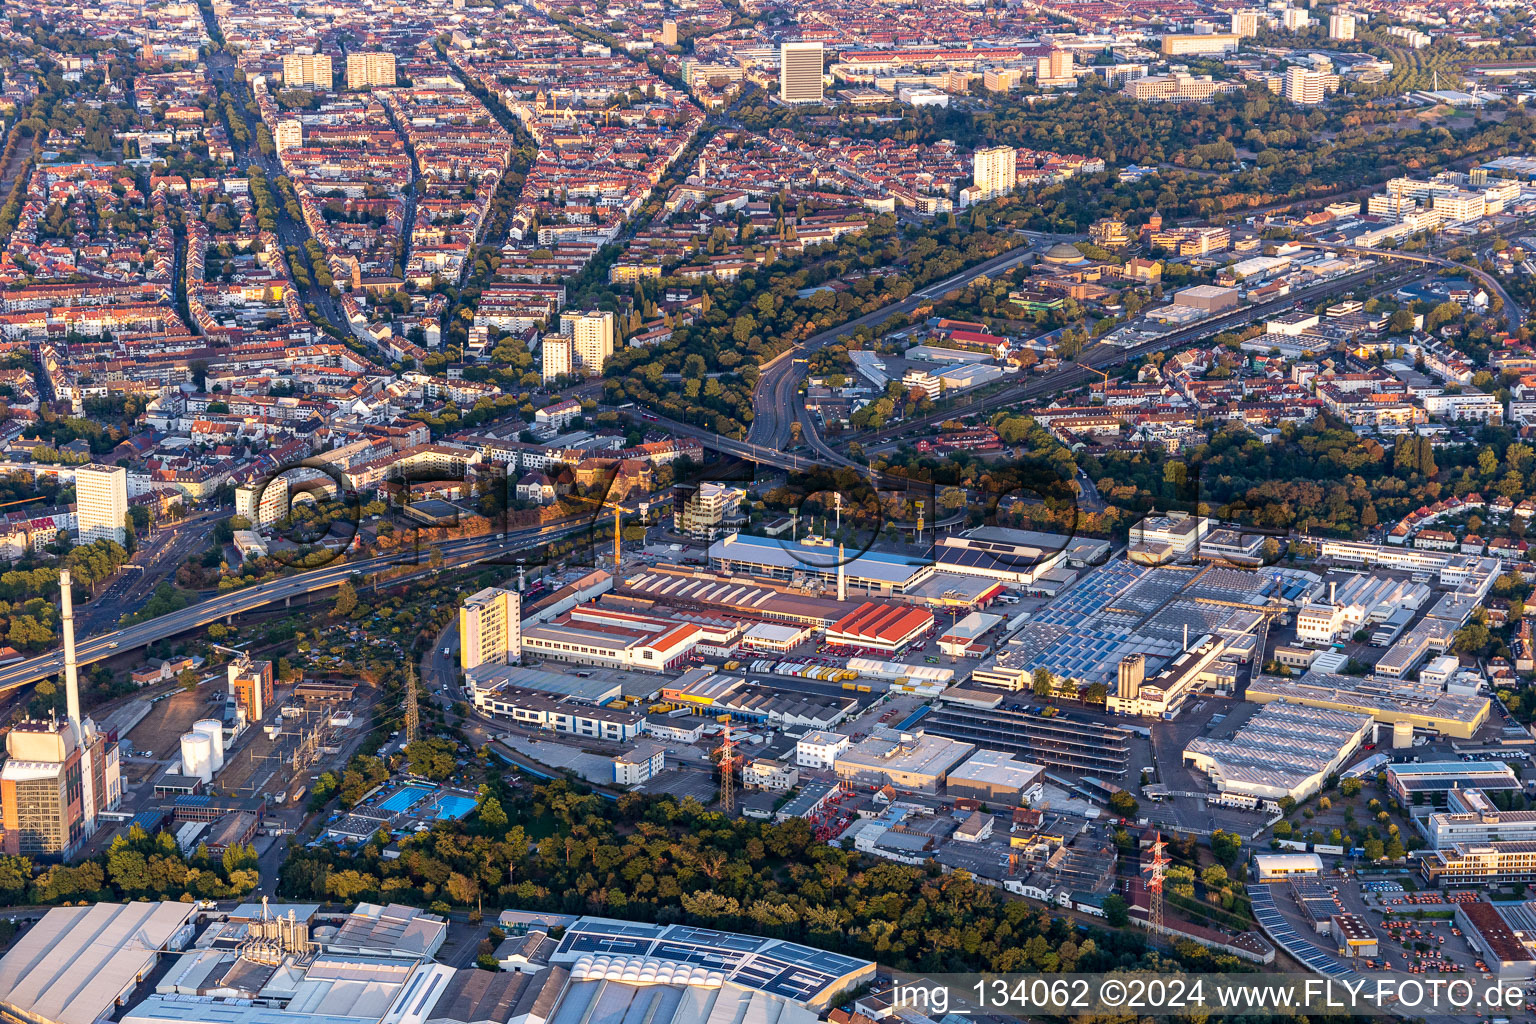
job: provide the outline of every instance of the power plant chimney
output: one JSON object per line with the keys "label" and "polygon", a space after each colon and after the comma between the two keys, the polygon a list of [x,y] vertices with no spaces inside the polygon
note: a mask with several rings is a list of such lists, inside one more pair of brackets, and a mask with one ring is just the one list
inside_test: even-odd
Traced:
{"label": "power plant chimney", "polygon": [[847,601],[846,575],[845,568],[844,545],[840,543],[838,551],[837,596],[838,601]]}
{"label": "power plant chimney", "polygon": [[1329,604],[1331,605],[1336,604],[1336,582],[1330,582],[1329,599]]}
{"label": "power plant chimney", "polygon": [[62,628],[63,634],[64,668],[68,719],[74,732],[77,744],[82,740],[81,719],[72,604],[71,575],[69,569],[61,569],[60,574]]}
{"label": "power plant chimney", "polygon": [[1188,641],[1189,627],[1187,621],[1183,627],[1183,643],[1182,650],[1187,652],[1189,650]]}

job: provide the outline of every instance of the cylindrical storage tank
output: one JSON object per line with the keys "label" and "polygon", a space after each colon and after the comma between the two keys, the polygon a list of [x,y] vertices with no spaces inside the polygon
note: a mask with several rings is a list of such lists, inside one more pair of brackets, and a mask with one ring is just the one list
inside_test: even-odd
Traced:
{"label": "cylindrical storage tank", "polygon": [[188,732],[182,736],[181,741],[183,774],[190,777],[195,776],[205,783],[212,782],[212,742],[207,736],[196,732]]}
{"label": "cylindrical storage tank", "polygon": [[209,719],[195,722],[192,728],[193,732],[208,736],[212,745],[211,770],[215,773],[223,769],[224,761],[224,746],[223,727],[221,721]]}
{"label": "cylindrical storage tank", "polygon": [[1392,738],[1392,749],[1399,749],[1411,748],[1413,744],[1414,728],[1412,721],[1400,721],[1393,723]]}

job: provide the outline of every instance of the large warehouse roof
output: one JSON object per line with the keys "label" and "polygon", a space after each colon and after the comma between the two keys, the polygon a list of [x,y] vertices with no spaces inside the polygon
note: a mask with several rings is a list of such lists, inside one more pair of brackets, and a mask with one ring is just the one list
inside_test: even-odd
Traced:
{"label": "large warehouse roof", "polygon": [[20,1018],[45,1024],[94,1024],[110,1011],[117,999],[133,987],[187,923],[196,906],[190,903],[165,902],[123,904],[101,903],[79,908],[61,908],[49,911],[37,925],[23,934],[0,962],[0,1005]]}

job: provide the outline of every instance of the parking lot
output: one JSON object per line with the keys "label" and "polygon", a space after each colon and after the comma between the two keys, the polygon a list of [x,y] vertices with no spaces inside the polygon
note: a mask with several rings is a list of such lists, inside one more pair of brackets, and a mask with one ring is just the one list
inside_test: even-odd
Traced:
{"label": "parking lot", "polygon": [[[1481,900],[1482,895],[1472,890],[1412,891],[1396,880],[1329,877],[1269,885],[1274,907],[1294,933],[1312,945],[1324,957],[1331,957],[1356,972],[1384,971],[1418,976],[1491,980],[1493,976],[1453,919],[1457,903]],[[1309,896],[1321,904],[1323,912],[1353,913],[1365,920],[1379,941],[1376,956],[1350,959],[1338,956],[1337,942],[1331,935],[1318,933],[1317,926],[1301,902]]]}

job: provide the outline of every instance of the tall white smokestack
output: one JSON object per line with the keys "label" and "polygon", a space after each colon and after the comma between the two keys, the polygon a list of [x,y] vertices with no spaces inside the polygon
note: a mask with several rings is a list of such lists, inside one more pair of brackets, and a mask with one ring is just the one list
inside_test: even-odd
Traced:
{"label": "tall white smokestack", "polygon": [[1336,582],[1330,582],[1329,599],[1329,604],[1331,605],[1336,604]]}
{"label": "tall white smokestack", "polygon": [[837,584],[837,599],[842,602],[847,600],[846,580],[844,547],[840,542],[839,546]]}
{"label": "tall white smokestack", "polygon": [[64,667],[68,718],[78,743],[82,740],[81,719],[72,604],[71,575],[69,569],[61,569],[60,574],[62,627],[63,633]]}
{"label": "tall white smokestack", "polygon": [[1189,646],[1188,647],[1189,629],[1188,623],[1185,623],[1183,627],[1183,650],[1188,652]]}

